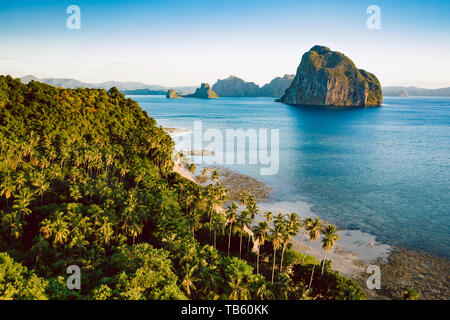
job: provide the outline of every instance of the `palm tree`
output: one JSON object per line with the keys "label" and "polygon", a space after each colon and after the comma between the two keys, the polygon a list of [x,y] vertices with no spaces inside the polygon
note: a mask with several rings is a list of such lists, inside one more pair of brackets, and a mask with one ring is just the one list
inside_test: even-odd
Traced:
{"label": "palm tree", "polygon": [[308,232],[309,233],[310,241],[307,249],[303,256],[302,263],[302,265],[304,261],[308,251],[309,251],[313,240],[311,237],[311,234],[317,235],[317,238],[320,234],[320,222],[319,217],[317,217],[313,220],[311,219],[307,225],[305,227],[306,232]]}
{"label": "palm tree", "polygon": [[253,230],[254,230],[254,234],[255,238],[258,243],[257,264],[257,274],[259,274],[259,267],[260,249],[263,244],[264,246],[265,241],[267,240],[268,236],[269,225],[265,221],[261,221]]}
{"label": "palm tree", "polygon": [[225,223],[225,216],[221,213],[214,212],[213,219],[214,240],[214,248],[217,248],[216,242],[216,238],[217,232],[218,232],[222,233],[224,229]]}
{"label": "palm tree", "polygon": [[54,237],[54,239],[53,243],[55,247],[59,244],[64,244],[67,240],[70,233],[68,223],[64,220],[63,213],[59,211],[56,214],[56,220],[52,225]]}
{"label": "palm tree", "polygon": [[273,246],[274,253],[273,256],[273,261],[272,276],[271,281],[273,284],[274,280],[274,275],[276,260],[276,253],[278,248],[279,248],[282,241],[281,235],[282,229],[282,227],[280,223],[275,223],[274,227],[272,230],[271,239]]}
{"label": "palm tree", "polygon": [[29,205],[33,200],[33,195],[29,188],[22,188],[14,201],[13,208],[15,210],[22,216],[27,216],[32,213],[31,209],[29,209]]}
{"label": "palm tree", "polygon": [[289,227],[286,220],[284,220],[282,224],[281,232],[280,234],[282,246],[281,256],[280,263],[280,272],[282,271],[284,256],[285,250],[287,246],[291,239],[291,235]]}
{"label": "palm tree", "polygon": [[211,174],[211,181],[213,182],[217,182],[219,178],[219,175],[217,171],[215,170],[213,170]]}
{"label": "palm tree", "polygon": [[266,211],[264,214],[264,216],[268,224],[270,224],[273,219],[273,213],[269,211]]}
{"label": "palm tree", "polygon": [[23,227],[22,220],[21,222],[20,214],[16,211],[15,211],[8,213],[4,214],[1,220],[1,225],[7,229],[9,230],[11,238],[11,246],[13,243],[13,239],[18,239],[21,235]]}
{"label": "palm tree", "polygon": [[195,174],[194,173],[196,169],[196,168],[195,164],[191,163],[190,165],[189,163],[188,170],[191,174]]}
{"label": "palm tree", "polygon": [[144,226],[135,219],[134,218],[131,224],[130,223],[128,230],[131,237],[132,235],[133,241],[133,246],[135,243],[135,238],[142,233],[143,227]]}
{"label": "palm tree", "polygon": [[303,240],[305,235],[307,231],[308,226],[311,224],[312,220],[312,218],[311,217],[307,217],[306,220],[305,218],[301,224],[301,226],[303,229],[301,240],[300,243],[302,247],[303,245]]}
{"label": "palm tree", "polygon": [[186,215],[188,215],[189,212],[192,206],[196,201],[197,199],[196,195],[192,192],[188,192],[184,198],[184,202]]}
{"label": "palm tree", "polygon": [[205,196],[207,204],[210,223],[209,221],[210,229],[210,238],[211,240],[212,225],[213,211],[219,211],[219,209],[227,198],[227,189],[226,189],[219,183],[218,183],[214,186],[210,185],[206,188],[205,192]]}
{"label": "palm tree", "polygon": [[231,276],[229,281],[228,283],[231,289],[231,294],[230,292],[229,299],[232,300],[247,300],[251,298],[251,296],[246,284],[242,282],[242,277],[240,276]]}
{"label": "palm tree", "polygon": [[191,227],[192,231],[192,235],[194,239],[195,237],[195,230],[199,227],[201,226],[200,221],[202,214],[200,210],[194,209],[195,210],[191,210],[191,212],[188,218],[188,222]]}
{"label": "palm tree", "polygon": [[9,198],[13,195],[16,188],[16,186],[13,180],[9,174],[2,180],[0,187],[0,193],[5,196],[6,200],[7,208],[8,206],[8,202]]}
{"label": "palm tree", "polygon": [[284,220],[284,226],[282,234],[283,244],[282,254],[281,255],[280,270],[281,272],[283,265],[284,255],[287,245],[292,239],[292,238],[296,236],[299,230],[300,226],[300,222],[299,218],[297,214],[293,212],[289,214],[288,220]]}
{"label": "palm tree", "polygon": [[208,169],[207,168],[203,168],[201,171],[201,175],[202,181],[206,181],[206,177],[208,173]]}
{"label": "palm tree", "polygon": [[211,300],[215,300],[219,299],[219,295],[217,294],[218,282],[222,280],[222,278],[218,269],[216,266],[209,265],[206,267],[201,267],[199,273],[201,281],[202,293],[206,299]]}
{"label": "palm tree", "polygon": [[242,254],[241,256],[242,250],[242,238],[244,229],[249,226],[249,215],[248,211],[244,210],[240,213],[240,214],[237,221],[238,229],[240,233],[240,239],[239,254],[239,258],[242,258]]}
{"label": "palm tree", "polygon": [[109,221],[109,218],[107,217],[103,217],[101,224],[98,230],[100,234],[103,244],[108,245],[110,241],[114,234],[113,223]]}
{"label": "palm tree", "polygon": [[336,242],[339,238],[336,227],[333,225],[327,225],[323,231],[324,236],[322,240],[322,248],[324,252],[324,257],[322,265],[321,276],[323,275],[325,263],[326,261],[326,256],[327,252],[331,250],[334,246]]}
{"label": "palm tree", "polygon": [[240,199],[239,199],[242,205],[246,207],[247,201],[249,194],[247,191],[242,191],[240,194]]}
{"label": "palm tree", "polygon": [[261,300],[269,299],[273,299],[276,297],[275,296],[268,284],[263,277],[261,281],[257,284],[257,288],[255,293],[257,298],[258,298]]}
{"label": "palm tree", "polygon": [[53,222],[49,219],[47,218],[42,220],[41,224],[40,233],[41,231],[45,239],[47,239],[52,235],[53,231]]}
{"label": "palm tree", "polygon": [[16,187],[20,189],[21,188],[22,188],[26,185],[27,181],[27,179],[24,171],[21,171],[17,173],[17,176],[15,180],[16,182]]}
{"label": "palm tree", "polygon": [[[249,223],[249,227],[251,227],[256,216],[256,215],[259,211],[259,209],[253,196],[254,195],[249,195],[247,200],[248,200],[246,207],[247,212],[248,210],[249,215],[249,219],[250,219]],[[248,238],[247,249],[247,257],[250,247],[250,243],[251,237],[249,234]]]}
{"label": "palm tree", "polygon": [[[312,222],[309,228],[310,246],[312,241],[315,241],[319,239],[322,227],[321,222],[319,219],[319,217],[316,217],[316,219],[312,221]],[[311,287],[316,264],[314,262],[309,285],[310,289]]]}
{"label": "palm tree", "polygon": [[229,226],[229,230],[228,249],[228,257],[230,256],[230,252],[231,236],[233,223],[235,223],[238,217],[237,215],[238,205],[234,202],[229,206],[228,207],[226,212],[226,216]]}
{"label": "palm tree", "polygon": [[192,266],[189,264],[187,264],[183,266],[183,270],[184,276],[181,285],[186,293],[190,298],[192,298],[194,293],[197,289],[194,283],[195,282],[201,279],[196,278],[194,275],[195,269],[196,271],[196,266]]}
{"label": "palm tree", "polygon": [[135,210],[138,205],[138,201],[136,195],[136,191],[137,190],[133,189],[129,191],[128,192],[128,196],[126,200],[125,201],[125,207],[122,213],[122,230],[126,233],[124,234],[128,234],[128,229],[129,227],[132,223],[134,219],[135,214]]}

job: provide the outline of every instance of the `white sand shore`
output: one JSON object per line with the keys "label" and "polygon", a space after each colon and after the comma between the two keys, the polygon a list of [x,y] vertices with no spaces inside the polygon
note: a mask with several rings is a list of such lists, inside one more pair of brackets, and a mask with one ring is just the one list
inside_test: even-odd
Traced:
{"label": "white sand shore", "polygon": [[[340,239],[336,242],[336,246],[331,252],[327,253],[327,259],[331,260],[333,268],[345,276],[356,279],[365,273],[365,265],[369,264],[379,258],[385,261],[392,249],[389,245],[377,242],[375,236],[358,230],[342,230],[338,232]],[[303,218],[316,216],[311,210],[311,205],[305,202],[298,201],[296,202],[265,202],[260,204],[260,211],[271,211],[275,214],[279,213],[288,214],[291,212],[295,212]],[[295,250],[312,255],[317,255],[318,260],[323,259],[323,252],[321,249],[321,240],[312,243],[308,251],[309,240],[306,234],[304,238],[303,243],[301,243],[301,234],[293,239],[293,246]]]}
{"label": "white sand shore", "polygon": [[191,130],[180,128],[162,128],[170,135],[177,135],[184,134],[190,132],[191,132]]}
{"label": "white sand shore", "polygon": [[188,171],[184,169],[177,163],[175,163],[173,169],[174,172],[176,172],[187,179],[193,181],[194,183],[198,183],[197,182]]}

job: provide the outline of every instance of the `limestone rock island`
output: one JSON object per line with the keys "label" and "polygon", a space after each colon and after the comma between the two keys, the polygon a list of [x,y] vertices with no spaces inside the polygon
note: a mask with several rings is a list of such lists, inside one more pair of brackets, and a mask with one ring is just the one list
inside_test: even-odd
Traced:
{"label": "limestone rock island", "polygon": [[292,105],[307,105],[330,106],[353,107],[367,107],[380,106],[382,103],[382,92],[380,83],[375,75],[361,69],[357,69],[355,65],[350,59],[340,52],[332,51],[328,48],[323,46],[315,46],[303,55],[295,77],[290,86],[278,101]]}
{"label": "limestone rock island", "polygon": [[183,97],[201,98],[206,99],[217,98],[219,97],[213,90],[208,83],[202,83],[200,88],[197,88],[195,92],[192,94],[184,95]]}
{"label": "limestone rock island", "polygon": [[221,96],[234,97],[255,97],[260,95],[259,92],[260,89],[258,85],[252,82],[246,82],[242,79],[235,76],[231,76],[222,80],[218,80],[213,86],[213,90]]}
{"label": "limestone rock island", "polygon": [[167,91],[166,96],[166,98],[170,99],[175,98],[197,98],[208,99],[217,98],[219,97],[212,89],[208,83],[202,83],[199,89],[198,87],[195,92],[191,94],[183,95],[178,95],[175,90],[171,89]]}
{"label": "limestone rock island", "polygon": [[177,94],[175,90],[173,89],[169,89],[171,90],[168,90],[166,94],[166,98],[172,99],[175,98],[181,98],[181,96]]}

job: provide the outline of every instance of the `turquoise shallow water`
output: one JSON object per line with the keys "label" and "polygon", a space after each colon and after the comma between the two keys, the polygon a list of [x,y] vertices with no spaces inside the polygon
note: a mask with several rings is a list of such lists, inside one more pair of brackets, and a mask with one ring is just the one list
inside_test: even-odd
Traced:
{"label": "turquoise shallow water", "polygon": [[312,211],[323,219],[335,223],[341,228],[356,229],[376,235],[379,241],[411,248],[422,249],[450,257],[450,98],[409,97],[405,98],[385,98],[383,108],[341,110],[312,107],[296,107],[274,102],[272,98],[222,98],[210,100],[192,99],[169,99],[159,96],[129,96],[139,102],[142,107],[163,126],[192,129],[195,120],[202,120],[204,129],[216,128],[225,133],[225,129],[272,128],[279,129],[280,141],[279,149],[280,167],[277,175],[261,176],[257,165],[233,165],[228,167],[264,181],[274,188],[272,201],[303,201],[312,205]]}

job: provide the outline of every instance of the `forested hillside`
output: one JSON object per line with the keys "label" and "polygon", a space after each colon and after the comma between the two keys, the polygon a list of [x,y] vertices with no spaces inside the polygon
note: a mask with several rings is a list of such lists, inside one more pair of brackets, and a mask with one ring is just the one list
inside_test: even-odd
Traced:
{"label": "forested hillside", "polygon": [[[289,245],[293,232],[312,224],[292,215],[289,219],[279,215],[273,219],[274,228],[261,224],[253,229],[261,247],[259,256],[250,250],[253,241],[244,230],[252,227],[252,220],[259,211],[251,195],[243,195],[242,203],[246,209],[239,213],[236,204],[230,204],[226,210],[221,209],[227,200],[227,192],[212,173],[209,185],[202,187],[174,173],[172,159],[173,141],[135,101],[128,99],[116,89],[63,89],[33,81],[25,85],[18,79],[0,76],[0,299],[317,299],[359,299],[366,297],[354,281],[345,279],[331,269],[329,263],[320,266],[314,258],[294,252]],[[81,290],[69,290],[66,285],[66,268],[77,264],[81,269]],[[329,230],[316,224],[312,230],[326,235]]]}

